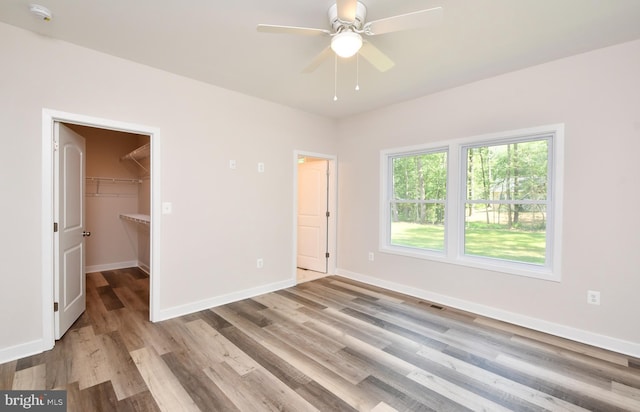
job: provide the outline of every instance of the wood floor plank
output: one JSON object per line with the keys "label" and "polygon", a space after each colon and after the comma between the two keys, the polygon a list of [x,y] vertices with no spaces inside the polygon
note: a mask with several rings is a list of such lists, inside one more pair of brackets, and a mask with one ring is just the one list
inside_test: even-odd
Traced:
{"label": "wood floor plank", "polygon": [[[532,388],[507,379],[499,375],[465,362],[441,352],[423,346],[416,354],[430,363],[426,365],[414,359],[413,363],[425,370],[436,371],[443,370],[431,365],[435,364],[447,368],[460,375],[460,379],[467,381],[463,383],[458,379],[453,379],[451,375],[445,372],[442,376],[448,376],[450,381],[455,382],[462,388],[473,390],[487,398],[501,399],[508,407],[523,410],[529,406],[508,399],[509,395],[538,406],[543,409],[555,411],[572,411],[577,412],[584,411],[584,409],[538,391]],[[489,395],[488,392],[494,392],[494,395]],[[490,381],[490,385],[485,384]]]}
{"label": "wood floor plank", "polygon": [[289,291],[291,293],[304,298],[325,306],[328,308],[332,308],[340,310],[345,308],[346,306],[342,305],[338,300],[332,299],[327,296],[323,295],[318,291],[312,288],[303,288],[302,285],[298,285],[294,288],[290,288]]}
{"label": "wood floor plank", "polygon": [[110,363],[105,350],[100,340],[94,334],[92,327],[85,327],[80,329],[68,332],[70,344],[70,361],[68,373],[68,378],[69,382],[73,382],[78,381],[80,390],[108,381],[110,378]]}
{"label": "wood floor plank", "polygon": [[104,305],[107,311],[123,308],[125,306],[110,286],[97,287],[98,294]]}
{"label": "wood floor plank", "polygon": [[[343,333],[339,330],[337,330],[328,325],[312,321],[304,323],[307,327],[332,338],[340,342],[351,351],[355,351],[371,358],[375,358],[378,362],[403,374],[407,374],[416,369],[415,366],[384,351],[376,346],[370,344],[355,337]],[[370,374],[371,370],[370,365],[365,362],[364,371]]]}
{"label": "wood floor plank", "polygon": [[[528,349],[519,351],[520,354],[527,354],[532,352],[540,358],[547,354],[546,357],[551,359],[554,365],[562,364],[564,368],[576,368],[580,370],[587,370],[589,373],[604,377],[611,381],[617,381],[640,389],[640,372],[622,364],[629,363],[621,359],[622,355],[617,354],[594,357],[584,351],[577,352],[526,337],[514,336],[511,340]],[[510,353],[514,354],[515,350]]]}
{"label": "wood floor plank", "polygon": [[126,325],[122,329],[126,328],[128,333],[131,333],[143,342],[144,346],[152,347],[159,355],[180,349],[176,342],[162,327],[155,326],[144,317],[144,314],[136,311],[129,311],[126,321]]}
{"label": "wood floor plank", "polygon": [[[392,370],[388,369],[367,378],[366,382],[370,383],[369,387],[373,387],[387,394],[387,403],[398,401],[411,405],[410,408],[418,410],[431,410],[439,412],[462,412],[472,410],[453,400],[414,381],[403,375],[399,374]],[[378,399],[384,395],[378,395]]]}
{"label": "wood floor plank", "polygon": [[117,397],[110,381],[106,381],[81,390],[81,397],[84,399],[89,400],[89,404],[85,405],[86,410],[116,411],[123,408],[119,408]]}
{"label": "wood floor plank", "polygon": [[45,387],[46,383],[46,364],[38,364],[40,365],[33,366],[29,368],[23,369],[15,373],[11,389],[16,390],[34,390]]}
{"label": "wood floor plank", "polygon": [[191,410],[236,412],[241,411],[462,411],[469,410],[535,412],[640,411],[640,359],[563,339],[338,276],[329,276],[270,293],[156,323],[149,322],[149,277],[137,267],[87,274],[87,310],[50,351],[0,365],[0,389],[66,389],[69,411],[149,412]]}
{"label": "wood floor plank", "polygon": [[261,370],[255,370],[243,377],[237,374],[229,365],[223,363],[212,367],[205,368],[204,372],[211,380],[227,394],[239,410],[290,411],[317,411],[317,409],[307,402],[295,392],[279,381],[266,378]]}
{"label": "wood floor plank", "polygon": [[640,411],[640,401],[622,395],[609,390],[606,390],[594,385],[589,384],[572,376],[540,367],[537,365],[530,363],[505,355],[499,355],[496,360],[497,363],[519,370],[545,380],[554,384],[559,387],[566,388],[579,393],[583,393],[586,396],[597,396],[597,398],[622,410]]}
{"label": "wood floor plank", "polygon": [[309,299],[291,292],[290,288],[289,290],[283,290],[275,291],[274,293],[279,295],[285,298],[300,304],[301,306],[297,309],[306,308],[311,308],[321,310],[326,308],[326,306],[311,299]]}
{"label": "wood floor plank", "polygon": [[551,344],[556,347],[570,350],[573,352],[583,354],[623,366],[628,366],[628,357],[588,345],[558,337],[549,335],[538,331],[534,331],[526,328],[492,319],[480,317],[475,320],[476,323],[492,326],[500,329],[509,331],[516,335],[516,340],[518,337],[525,337],[535,341]]}
{"label": "wood floor plank", "polygon": [[213,410],[215,411],[236,412],[240,411],[223,391],[219,387],[212,383],[208,376],[203,372],[203,365],[195,363],[190,355],[186,352],[172,352],[162,355],[162,358],[184,388],[196,405],[203,411]]}
{"label": "wood floor plank", "polygon": [[134,290],[128,287],[114,288],[113,291],[123,305],[131,309],[136,311],[140,311],[144,312],[148,310],[149,303],[148,299],[144,299]]}
{"label": "wood floor plank", "polygon": [[0,389],[4,390],[8,390],[12,388],[13,384],[14,377],[18,361],[11,361],[0,365]]}
{"label": "wood floor plank", "polygon": [[118,400],[122,400],[135,395],[139,393],[147,391],[147,387],[134,362],[127,350],[120,333],[117,331],[99,336],[101,344],[104,349],[110,370],[109,375],[115,393]]}
{"label": "wood floor plank", "polygon": [[147,390],[127,398],[119,401],[117,409],[118,412],[124,412],[128,411],[135,412],[161,412],[153,396],[150,391]]}
{"label": "wood floor plank", "polygon": [[448,348],[445,352],[447,354],[491,372],[530,388],[542,394],[546,394],[553,397],[587,410],[612,412],[625,410],[617,407],[597,397],[582,391],[576,391],[560,385],[553,383],[522,370],[501,364],[495,360],[483,358],[479,356],[453,348]]}
{"label": "wood floor plank", "polygon": [[233,369],[241,376],[248,374],[257,368],[259,364],[222,335],[201,319],[187,323],[187,329],[192,333],[197,346],[212,364],[224,363],[228,365]]}
{"label": "wood floor plank", "polygon": [[365,288],[352,283],[345,282],[341,279],[337,279],[331,278],[329,282],[331,284],[340,286],[342,290],[351,290],[357,292],[362,296],[368,296],[375,300],[379,300],[392,302],[400,304],[405,302],[405,298],[400,298],[389,294],[388,291],[377,291],[371,288]]}
{"label": "wood floor plank", "polygon": [[308,376],[313,376],[317,383],[340,398],[351,407],[358,410],[367,410],[375,406],[367,396],[343,378],[287,344],[227,307],[219,307],[212,310],[252,338],[260,342],[263,347]]}
{"label": "wood floor plank", "polygon": [[350,405],[336,394],[323,387],[323,386],[314,381],[307,382],[307,384],[300,386],[295,389],[298,394],[321,411],[336,411],[347,412],[358,411],[354,407]]}
{"label": "wood floor plank", "polygon": [[232,326],[232,325],[220,316],[210,310],[205,310],[197,313],[197,317],[208,323],[213,329],[220,330]]}
{"label": "wood floor plank", "polygon": [[[319,325],[324,325],[332,330],[337,332],[340,336],[350,336],[357,340],[365,342],[377,348],[382,348],[387,346],[392,343],[391,340],[381,337],[379,333],[375,333],[366,331],[362,328],[346,322],[334,316],[328,315],[329,307],[325,310],[319,311],[305,307],[298,310],[308,316],[311,320],[304,323],[304,325],[318,331]],[[334,333],[332,339],[337,340]]]}
{"label": "wood floor plank", "polygon": [[157,403],[161,411],[170,412],[184,411],[188,412],[200,410],[162,359],[153,349],[145,347],[131,352],[131,355],[144,380]]}
{"label": "wood floor plank", "polygon": [[618,382],[613,381],[611,384],[611,390],[615,393],[627,398],[640,402],[640,388],[636,387],[631,387]]}
{"label": "wood floor plank", "polygon": [[260,343],[243,332],[234,326],[224,328],[220,331],[227,339],[256,361],[259,364],[277,378],[291,388],[295,390],[312,382],[311,378],[306,375],[270,351],[263,347]]}
{"label": "wood floor plank", "polygon": [[256,301],[250,299],[246,299],[238,302],[232,303],[226,306],[240,315],[254,323],[258,326],[261,327],[269,325],[271,322],[269,319],[265,318],[262,311],[268,307],[261,304]]}
{"label": "wood floor plank", "polygon": [[109,284],[102,274],[101,272],[92,272],[86,274],[86,278],[87,284],[89,288],[96,288],[104,286],[108,286]]}
{"label": "wood floor plank", "polygon": [[397,409],[393,408],[387,404],[383,402],[380,402],[379,404],[374,407],[371,411],[372,412],[397,412]]}

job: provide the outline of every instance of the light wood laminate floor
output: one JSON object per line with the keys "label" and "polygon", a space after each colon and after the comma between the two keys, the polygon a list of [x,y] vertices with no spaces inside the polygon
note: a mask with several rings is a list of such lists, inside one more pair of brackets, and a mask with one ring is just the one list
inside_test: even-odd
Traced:
{"label": "light wood laminate floor", "polygon": [[333,276],[303,283],[291,288],[154,324],[148,322],[148,277],[136,268],[87,274],[88,309],[52,351],[0,365],[0,389],[64,389],[68,392],[69,411],[356,411],[586,411],[640,411],[640,360],[507,324]]}

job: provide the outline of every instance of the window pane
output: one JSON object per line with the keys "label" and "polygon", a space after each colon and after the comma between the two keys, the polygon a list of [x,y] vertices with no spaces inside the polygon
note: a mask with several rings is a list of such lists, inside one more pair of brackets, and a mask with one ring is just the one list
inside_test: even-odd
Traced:
{"label": "window pane", "polygon": [[444,251],[444,204],[435,204],[391,202],[391,244],[397,246],[405,246],[433,250]]}
{"label": "window pane", "polygon": [[546,209],[545,205],[521,204],[467,204],[465,220],[464,254],[501,259],[519,262],[543,265],[545,261],[546,239]]}
{"label": "window pane", "polygon": [[446,182],[447,152],[434,152],[421,154],[397,157],[393,158],[393,199],[404,200],[442,200],[446,199]]}
{"label": "window pane", "polygon": [[514,143],[500,145],[469,148],[467,152],[467,185],[466,196],[468,200],[546,200],[547,194],[548,139]]}

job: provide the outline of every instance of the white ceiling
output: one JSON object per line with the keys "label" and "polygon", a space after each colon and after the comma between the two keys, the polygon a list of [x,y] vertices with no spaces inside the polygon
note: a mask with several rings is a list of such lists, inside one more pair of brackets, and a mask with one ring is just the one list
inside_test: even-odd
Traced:
{"label": "white ceiling", "polygon": [[[354,90],[356,82],[356,59],[338,60],[338,101],[334,102],[334,59],[327,60],[312,74],[301,74],[302,69],[329,44],[329,38],[260,33],[255,30],[258,23],[324,28],[328,28],[327,10],[335,1],[329,0],[299,1],[285,0],[1,0],[0,5],[0,21],[29,30],[222,87],[322,115],[338,118],[370,110],[499,74],[605,46],[640,38],[640,0],[361,0],[367,7],[367,21],[437,6],[444,7],[444,20],[435,27],[371,37],[371,42],[394,60],[397,65],[388,72],[380,73],[363,59],[359,60],[359,92]],[[38,3],[50,9],[55,16],[50,23],[39,20],[29,12],[29,3]]]}

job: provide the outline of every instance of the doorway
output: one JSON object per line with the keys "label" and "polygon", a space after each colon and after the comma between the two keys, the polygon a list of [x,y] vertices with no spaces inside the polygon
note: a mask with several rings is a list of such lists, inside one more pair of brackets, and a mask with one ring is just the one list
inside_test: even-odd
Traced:
{"label": "doorway", "polygon": [[336,193],[337,181],[335,156],[304,152],[296,152],[294,157],[295,167],[295,258],[296,282],[300,283],[326,276],[335,271],[336,207]]}
{"label": "doorway", "polygon": [[[56,248],[56,232],[50,229],[58,213],[59,200],[54,194],[59,186],[55,169],[58,146],[56,132],[62,123],[78,128],[90,128],[148,136],[149,144],[150,191],[149,200],[149,272],[153,274],[150,279],[149,316],[151,321],[158,320],[159,282],[159,237],[160,195],[159,190],[160,164],[159,160],[160,134],[159,129],[151,127],[69,113],[43,109],[43,152],[42,185],[43,213],[42,245],[43,255],[42,279],[43,289],[43,350],[53,349],[56,334],[54,325],[57,318],[55,310],[56,302],[54,298],[56,294],[55,285],[59,284],[56,274],[55,265],[58,258]],[[82,176],[82,186],[86,182]],[[82,166],[81,175],[85,172]]]}

